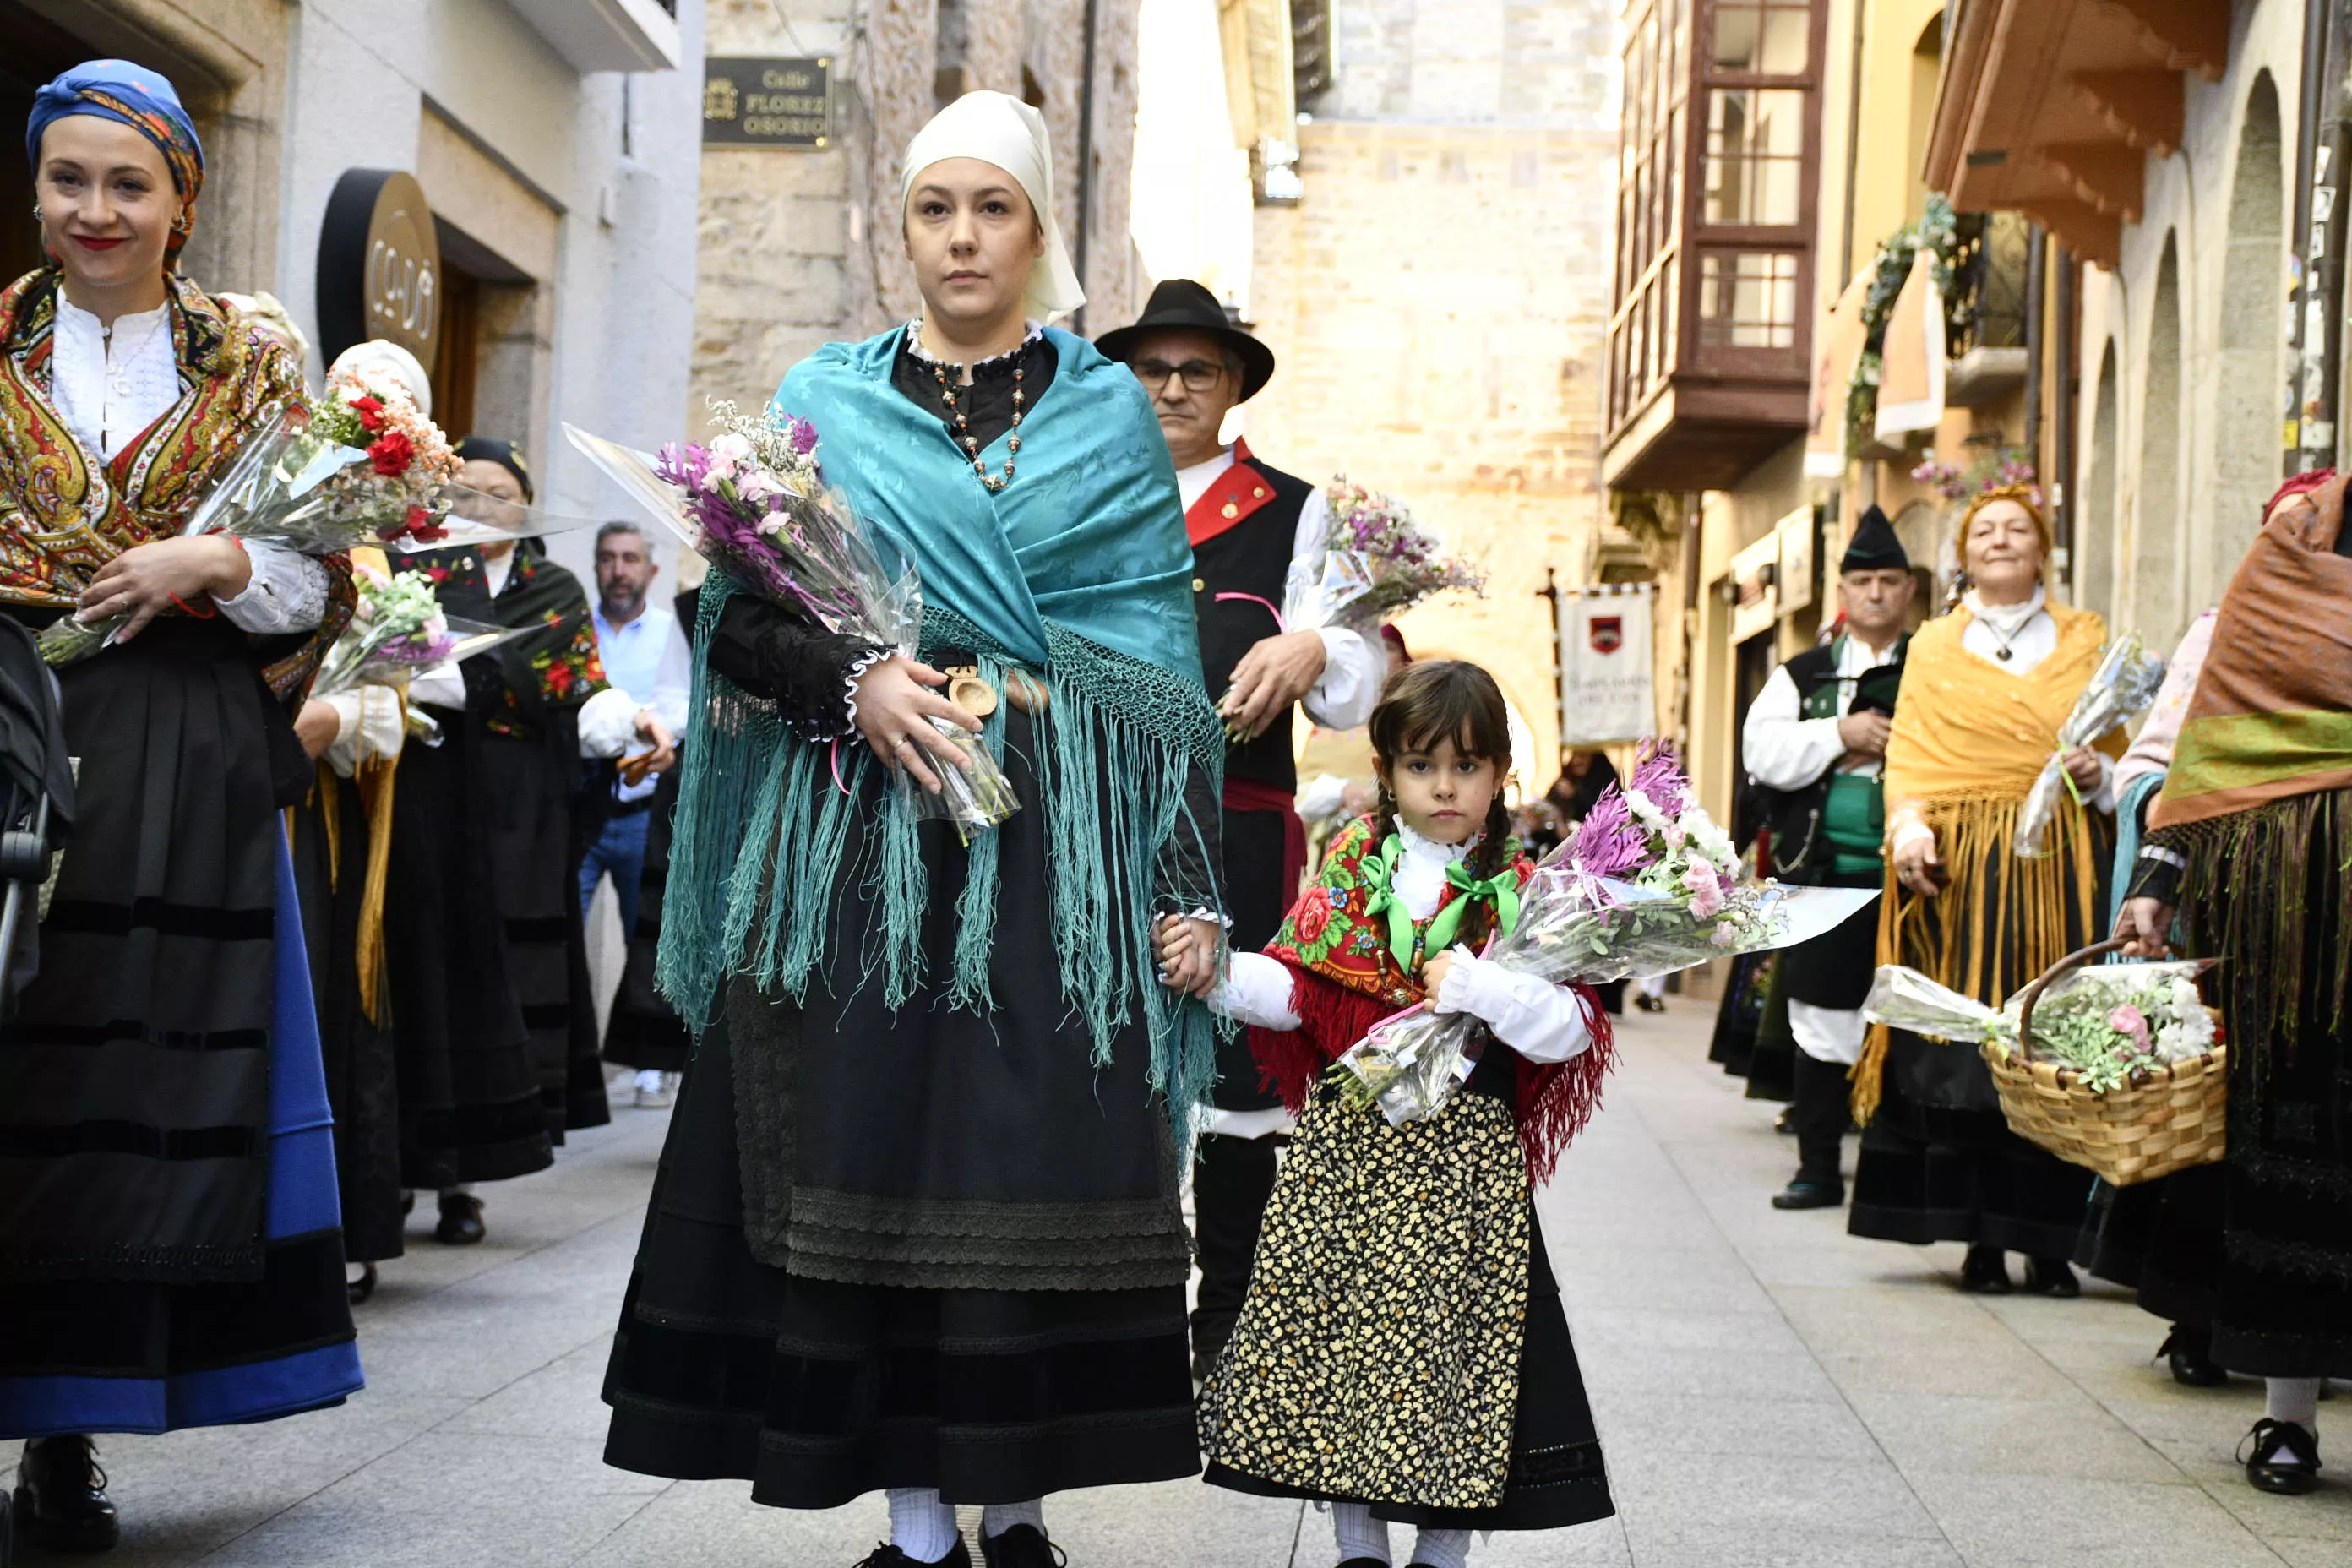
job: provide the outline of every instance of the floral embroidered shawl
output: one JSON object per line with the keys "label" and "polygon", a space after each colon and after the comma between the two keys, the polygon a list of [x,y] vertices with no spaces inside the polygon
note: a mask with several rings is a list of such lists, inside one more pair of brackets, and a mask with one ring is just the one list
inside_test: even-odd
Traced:
{"label": "floral embroidered shawl", "polygon": [[[287,347],[177,273],[168,275],[170,317],[184,395],[178,404],[108,463],[85,451],[51,403],[53,336],[60,272],[47,267],[0,290],[0,602],[68,609],[103,565],[136,545],[177,536],[189,512],[236,455],[245,435],[271,404],[305,402],[300,370]],[[331,576],[330,604],[320,624],[295,651],[266,666],[262,673],[275,693],[289,700],[305,690],[323,655],[348,622],[354,596],[346,556],[319,556]],[[256,643],[282,648],[286,638],[269,637]]]}
{"label": "floral embroidered shawl", "polygon": [[[1383,1018],[1429,1000],[1419,973],[1423,939],[1436,916],[1463,894],[1450,883],[1427,918],[1413,921],[1415,966],[1409,973],[1397,963],[1377,903],[1387,889],[1380,847],[1385,836],[1377,819],[1367,815],[1335,832],[1315,883],[1300,896],[1265,952],[1289,967],[1296,975],[1292,1006],[1302,1021],[1297,1032],[1252,1028],[1249,1039],[1264,1081],[1279,1090],[1293,1112],[1303,1110],[1324,1070]],[[1515,1114],[1533,1180],[1549,1176],[1568,1140],[1589,1119],[1614,1053],[1611,1028],[1590,987],[1580,987],[1592,1039],[1586,1050],[1566,1063],[1538,1064],[1518,1058]],[[1515,842],[1505,858],[1522,888],[1535,870]]]}

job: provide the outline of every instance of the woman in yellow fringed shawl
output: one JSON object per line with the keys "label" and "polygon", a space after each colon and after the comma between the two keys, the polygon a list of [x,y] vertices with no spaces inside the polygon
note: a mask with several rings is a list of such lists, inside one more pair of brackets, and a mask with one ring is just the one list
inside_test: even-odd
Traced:
{"label": "woman in yellow fringed shawl", "polygon": [[[2063,955],[2103,935],[2113,837],[2112,773],[2122,731],[2066,758],[2074,797],[2062,802],[2042,857],[2021,859],[2012,849],[2016,815],[2101,657],[2106,631],[2100,616],[2050,601],[2041,581],[2051,546],[2048,525],[2031,489],[2015,486],[1979,495],[1961,523],[1962,565],[1971,587],[1957,608],[1915,635],[1885,769],[1890,851],[1878,962],[1910,966],[1960,992],[1996,1006]],[[1958,1240],[1969,1245],[1961,1288],[1993,1294],[2012,1289],[2004,1253],[2026,1255],[2028,1290],[2073,1297],[2080,1288],[2067,1262],[2084,1216],[2092,1179],[2008,1131],[1986,1066],[1973,1049],[1875,1026],[1854,1074],[1854,1114],[1865,1125],[1849,1230],[1854,1235],[1915,1244]]]}

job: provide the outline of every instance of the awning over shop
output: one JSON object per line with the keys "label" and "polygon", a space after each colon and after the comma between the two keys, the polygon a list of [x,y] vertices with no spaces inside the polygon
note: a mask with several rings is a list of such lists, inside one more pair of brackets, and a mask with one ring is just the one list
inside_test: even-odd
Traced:
{"label": "awning over shop", "polygon": [[1944,415],[1946,388],[1946,339],[1943,299],[1935,278],[1937,257],[1924,246],[1916,252],[1911,268],[1888,318],[1882,348],[1882,372],[1874,434],[1883,442],[1899,446],[1908,433],[1935,427]]}

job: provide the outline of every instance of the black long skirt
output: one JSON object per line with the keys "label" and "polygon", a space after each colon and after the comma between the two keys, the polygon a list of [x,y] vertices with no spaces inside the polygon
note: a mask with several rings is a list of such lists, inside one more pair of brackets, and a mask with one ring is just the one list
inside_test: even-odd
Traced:
{"label": "black long skirt", "polygon": [[2132,1289],[2141,1309],[2168,1321],[2200,1329],[2210,1328],[2216,1303],[2215,1289],[2224,1263],[2226,1173],[2221,1165],[2202,1165],[2125,1188],[2099,1183],[2074,1252],[2074,1260],[2095,1278]]}
{"label": "black long skirt", "polygon": [[404,1252],[397,1058],[387,995],[372,1021],[362,999],[356,963],[371,827],[361,786],[320,764],[311,797],[289,813],[291,844],[317,1009],[328,1091],[334,1116],[334,1146],[346,1258],[353,1262],[374,1262],[399,1257]]}
{"label": "black long skirt", "polygon": [[664,897],[668,877],[673,822],[683,763],[662,776],[650,807],[646,854],[634,929],[625,934],[625,963],[605,1029],[602,1057],[607,1062],[636,1069],[682,1073],[693,1055],[692,1035],[655,983]]}
{"label": "black long skirt", "polygon": [[547,1168],[554,1158],[540,1081],[508,963],[506,931],[495,901],[487,895],[491,851],[486,784],[462,713],[435,710],[446,737],[439,746],[410,744],[402,752],[394,804],[394,843],[384,916],[397,1060],[403,1185],[429,1190],[509,1178]]}
{"label": "black long skirt", "polygon": [[1015,1502],[1077,1488],[1180,1478],[1198,1470],[1181,1285],[1101,1290],[934,1289],[813,1279],[756,1260],[746,1241],[730,1027],[723,1021],[705,1032],[673,1117],[607,1373],[604,1397],[614,1411],[604,1458],[616,1468],[679,1479],[749,1479],[754,1501],[776,1507],[831,1509],[877,1489],[935,1487],[953,1503]]}
{"label": "black long skirt", "polygon": [[581,781],[578,762],[541,741],[484,734],[476,738],[488,793],[478,805],[490,815],[488,888],[503,919],[508,971],[527,1032],[549,1134],[559,1146],[567,1130],[604,1125],[611,1119],[601,1068],[577,879],[581,847],[575,843],[572,797]]}
{"label": "black long skirt", "polygon": [[1743,954],[1732,960],[1711,1041],[1708,1059],[1723,1067],[1727,1075],[1746,1078],[1750,1068],[1772,967],[1770,952]]}

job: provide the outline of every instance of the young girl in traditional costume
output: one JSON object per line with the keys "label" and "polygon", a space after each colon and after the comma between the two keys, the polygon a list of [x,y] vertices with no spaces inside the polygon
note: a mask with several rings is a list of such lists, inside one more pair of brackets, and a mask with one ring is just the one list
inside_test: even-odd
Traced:
{"label": "young girl in traditional costume", "polygon": [[0,291],[0,602],[23,624],[125,616],[113,645],[58,669],[66,753],[75,758],[71,827],[37,931],[38,970],[0,1037],[0,1435],[28,1436],[16,1490],[24,1528],[50,1548],[110,1547],[118,1526],[88,1435],[256,1422],[339,1401],[361,1384],[343,1275],[327,1099],[290,859],[278,813],[309,790],[311,772],[290,718],[352,605],[348,562],[217,536],[181,537],[188,515],[273,405],[303,398],[299,367],[282,343],[176,271],[173,258],[193,226],[205,167],[194,129],[169,80],[129,62],[102,59],[65,73],[37,92],[26,135],[48,264]]}
{"label": "young girl in traditional costume", "polygon": [[[1418,1525],[1412,1564],[1462,1568],[1474,1530],[1559,1528],[1612,1513],[1600,1447],[1529,1192],[1593,1109],[1611,1051],[1608,1025],[1590,987],[1557,987],[1473,956],[1489,936],[1512,928],[1530,864],[1509,837],[1501,795],[1510,759],[1506,704],[1490,675],[1470,663],[1417,663],[1391,679],[1369,724],[1381,787],[1380,809],[1337,833],[1320,872],[1264,954],[1238,954],[1213,1005],[1253,1026],[1260,1061],[1304,1118],[1275,1189],[1236,1334],[1212,1371],[1200,1408],[1209,1481],[1241,1491],[1329,1502],[1343,1568],[1390,1564],[1389,1521]],[[1434,1117],[1399,1127],[1347,1097],[1328,1065],[1381,1018],[1421,1004],[1481,1019],[1492,1034],[1470,1079]],[[1178,931],[1162,944],[1173,959],[1190,938]]]}
{"label": "young girl in traditional costume", "polygon": [[[922,574],[922,661],[828,633],[711,575],[702,592],[694,714],[663,916],[662,984],[701,1037],[677,1108],[611,1363],[609,1463],[667,1477],[748,1479],[756,1502],[822,1510],[886,1490],[892,1532],[868,1565],[970,1562],[954,1508],[982,1505],[982,1555],[995,1568],[1051,1568],[1042,1498],[1050,1491],[1192,1476],[1198,1468],[1184,1294],[1191,1264],[1173,1139],[1213,1077],[1213,963],[1196,958],[1166,987],[1154,959],[1151,921],[1165,912],[1213,946],[1222,726],[1203,690],[1179,486],[1147,396],[1129,371],[1045,321],[1082,301],[1051,214],[1052,170],[1042,116],[1016,99],[986,91],[959,100],[918,135],[903,161],[902,214],[924,317],[860,343],[827,345],[786,374],[773,408],[814,424],[826,476]],[[928,787],[954,762],[934,717],[986,737],[1022,806],[965,844],[947,822],[916,820],[892,769]]]}

